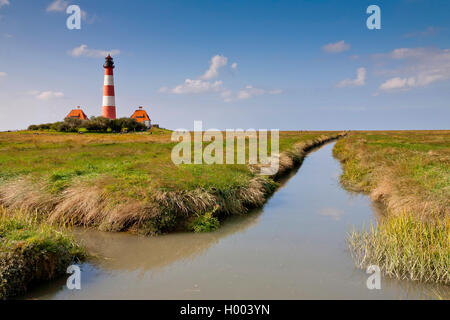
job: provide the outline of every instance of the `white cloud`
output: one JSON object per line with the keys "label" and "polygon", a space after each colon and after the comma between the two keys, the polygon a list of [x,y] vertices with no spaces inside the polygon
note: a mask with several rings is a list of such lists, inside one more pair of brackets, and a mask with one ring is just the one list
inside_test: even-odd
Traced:
{"label": "white cloud", "polygon": [[366,69],[364,68],[358,68],[357,71],[357,75],[356,79],[347,79],[340,81],[337,85],[337,87],[341,88],[345,87],[358,86],[363,86],[365,85],[366,75]]}
{"label": "white cloud", "polygon": [[[219,80],[217,81],[212,81],[210,80],[219,76],[219,69],[227,65],[228,61],[227,57],[220,55],[216,55],[210,59],[210,67],[199,79],[193,79],[187,78],[185,82],[173,88],[165,87],[160,88],[159,92],[164,93],[179,94],[196,94],[219,93],[226,103],[237,100],[249,99],[249,98],[265,94],[271,94],[273,95],[282,93],[281,89],[270,90],[266,90],[254,87],[249,85],[235,93],[231,90],[223,86],[223,82]],[[237,70],[237,63],[236,62],[231,65],[232,70]]]}
{"label": "white cloud", "polygon": [[227,89],[223,91],[222,90],[221,97],[223,98],[225,102],[231,102],[232,100],[232,91]]}
{"label": "white cloud", "polygon": [[428,49],[424,48],[397,48],[399,49],[395,49],[387,55],[393,59],[401,60],[402,59],[413,58],[417,58],[426,55]]}
{"label": "white cloud", "polygon": [[228,59],[221,55],[216,55],[211,58],[210,63],[210,67],[200,79],[193,79],[187,78],[185,82],[173,88],[163,87],[159,91],[163,93],[182,94],[201,94],[215,92],[220,92],[226,90],[222,86],[222,81],[207,81],[219,76],[219,69],[223,67],[228,63]]}
{"label": "white cloud", "polygon": [[385,90],[404,89],[411,86],[414,86],[414,79],[412,78],[404,78],[396,77],[385,81],[380,87],[380,89]]}
{"label": "white cloud", "polygon": [[61,92],[45,91],[41,93],[36,97],[36,98],[40,100],[49,100],[55,98],[60,98],[64,97],[64,94]]}
{"label": "white cloud", "polygon": [[7,73],[5,72],[0,72],[0,81],[5,78],[7,77]]}
{"label": "white cloud", "polygon": [[267,94],[271,94],[273,95],[282,93],[282,90],[278,89],[268,91],[260,88],[256,88],[250,85],[248,85],[243,89],[238,92],[237,97],[238,100],[248,99],[253,97],[262,95]]}
{"label": "white cloud", "polygon": [[405,38],[422,38],[430,36],[433,36],[437,34],[438,30],[436,27],[430,26],[424,30],[416,32],[405,34]]}
{"label": "white cloud", "polygon": [[68,6],[68,1],[60,0],[55,0],[47,7],[46,11],[49,12],[61,12],[65,11]]}
{"label": "white cloud", "polygon": [[385,58],[396,61],[396,67],[400,61],[402,64],[388,73],[395,75],[380,85],[380,90],[389,91],[401,89],[409,89],[419,87],[424,87],[437,82],[450,80],[450,49],[413,48],[398,48],[387,54],[381,55],[377,57]]}
{"label": "white cloud", "polygon": [[209,68],[201,78],[205,80],[209,80],[215,78],[219,76],[219,69],[227,65],[228,60],[227,58],[221,55],[217,55],[213,57],[212,57]]}
{"label": "white cloud", "polygon": [[57,98],[62,98],[64,97],[64,93],[57,91],[45,91],[41,92],[37,90],[32,90],[27,93],[35,97],[36,99],[41,100],[49,100]]}
{"label": "white cloud", "polygon": [[322,48],[325,52],[332,53],[338,53],[346,51],[350,49],[350,45],[344,42],[346,41],[342,40],[335,43],[331,43],[324,46]]}
{"label": "white cloud", "polygon": [[252,87],[254,86],[249,85],[244,89],[239,91],[237,97],[239,99],[247,99],[252,97],[264,94],[266,92],[262,89]]}
{"label": "white cloud", "polygon": [[69,51],[69,55],[70,55],[74,57],[78,57],[83,56],[97,58],[103,58],[109,54],[112,55],[116,55],[120,54],[120,50],[115,49],[110,51],[104,50],[93,49],[89,49],[87,45],[83,44]]}
{"label": "white cloud", "polygon": [[87,12],[83,10],[81,10],[81,16],[82,20],[87,20]]}
{"label": "white cloud", "polygon": [[187,78],[184,83],[179,85],[172,89],[165,87],[161,88],[159,92],[178,94],[199,94],[204,93],[217,92],[222,90],[222,81],[217,81],[213,82],[200,80],[194,80]]}
{"label": "white cloud", "polygon": [[10,5],[10,4],[9,0],[0,0],[0,8],[4,6]]}

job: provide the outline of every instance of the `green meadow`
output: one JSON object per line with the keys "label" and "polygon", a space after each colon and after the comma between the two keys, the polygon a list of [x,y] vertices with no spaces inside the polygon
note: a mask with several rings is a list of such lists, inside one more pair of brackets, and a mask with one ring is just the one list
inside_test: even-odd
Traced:
{"label": "green meadow", "polygon": [[[93,226],[103,230],[118,231],[137,229],[149,234],[165,232],[180,227],[180,221],[188,220],[193,216],[209,212],[219,205],[218,215],[245,213],[248,208],[261,206],[268,194],[276,188],[276,182],[269,177],[258,176],[248,164],[212,165],[173,164],[170,153],[177,143],[171,140],[171,131],[156,128],[153,133],[105,134],[89,133],[85,134],[46,132],[17,132],[0,134],[0,202],[9,207],[37,211],[50,222],[65,223],[69,221],[75,224]],[[280,133],[280,153],[289,155],[288,159],[295,156],[294,147],[300,144],[314,144],[316,139],[325,139],[336,136],[337,132],[307,132],[293,131]],[[300,157],[303,150],[298,150]],[[270,138],[268,148],[270,152]]]}

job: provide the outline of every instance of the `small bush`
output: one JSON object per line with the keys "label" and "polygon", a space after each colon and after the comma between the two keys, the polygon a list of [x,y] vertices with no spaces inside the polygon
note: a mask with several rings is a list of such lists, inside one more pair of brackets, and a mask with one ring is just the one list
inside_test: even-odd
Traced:
{"label": "small bush", "polygon": [[[150,218],[145,221],[139,226],[138,233],[146,235],[156,236],[174,229],[177,223],[177,215],[173,212],[166,209],[162,209],[159,215]],[[107,225],[104,230],[107,231],[114,231]]]}
{"label": "small bush", "polygon": [[40,128],[36,125],[30,125],[28,128],[28,130],[32,131],[36,131]]}
{"label": "small bush", "polygon": [[197,233],[207,232],[211,232],[217,230],[220,226],[220,224],[219,219],[213,216],[215,212],[219,208],[217,208],[212,211],[208,212],[207,212],[201,215],[191,222],[189,226],[189,229]]}

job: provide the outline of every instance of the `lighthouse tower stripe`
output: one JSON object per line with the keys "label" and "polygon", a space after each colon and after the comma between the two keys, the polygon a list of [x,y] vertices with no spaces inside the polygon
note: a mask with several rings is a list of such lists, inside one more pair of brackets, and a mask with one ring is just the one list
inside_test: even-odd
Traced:
{"label": "lighthouse tower stripe", "polygon": [[105,75],[111,75],[112,77],[113,73],[113,68],[109,67],[110,68],[105,68]]}
{"label": "lighthouse tower stripe", "polygon": [[111,75],[105,75],[104,78],[104,85],[107,85],[114,86],[114,77]]}
{"label": "lighthouse tower stripe", "polygon": [[106,85],[104,87],[104,92],[103,96],[115,96],[114,90],[114,86]]}
{"label": "lighthouse tower stripe", "polygon": [[114,107],[115,105],[115,97],[113,96],[104,96],[103,99],[103,106],[105,107],[109,106],[107,107]]}
{"label": "lighthouse tower stripe", "polygon": [[112,119],[116,119],[116,110],[114,106],[104,106],[103,109],[102,116],[106,118]]}

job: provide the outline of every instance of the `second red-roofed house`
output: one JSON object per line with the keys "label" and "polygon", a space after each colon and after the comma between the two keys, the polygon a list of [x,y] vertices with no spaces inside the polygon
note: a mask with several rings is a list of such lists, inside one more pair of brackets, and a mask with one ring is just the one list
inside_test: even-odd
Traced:
{"label": "second red-roofed house", "polygon": [[137,122],[144,123],[149,129],[151,126],[151,120],[148,115],[146,111],[144,110],[142,106],[140,106],[138,110],[135,111],[131,117],[131,118],[136,120]]}
{"label": "second red-roofed house", "polygon": [[78,109],[73,109],[66,117],[67,120],[69,118],[73,119],[88,120],[88,118],[87,116],[80,107],[79,105],[77,108]]}

